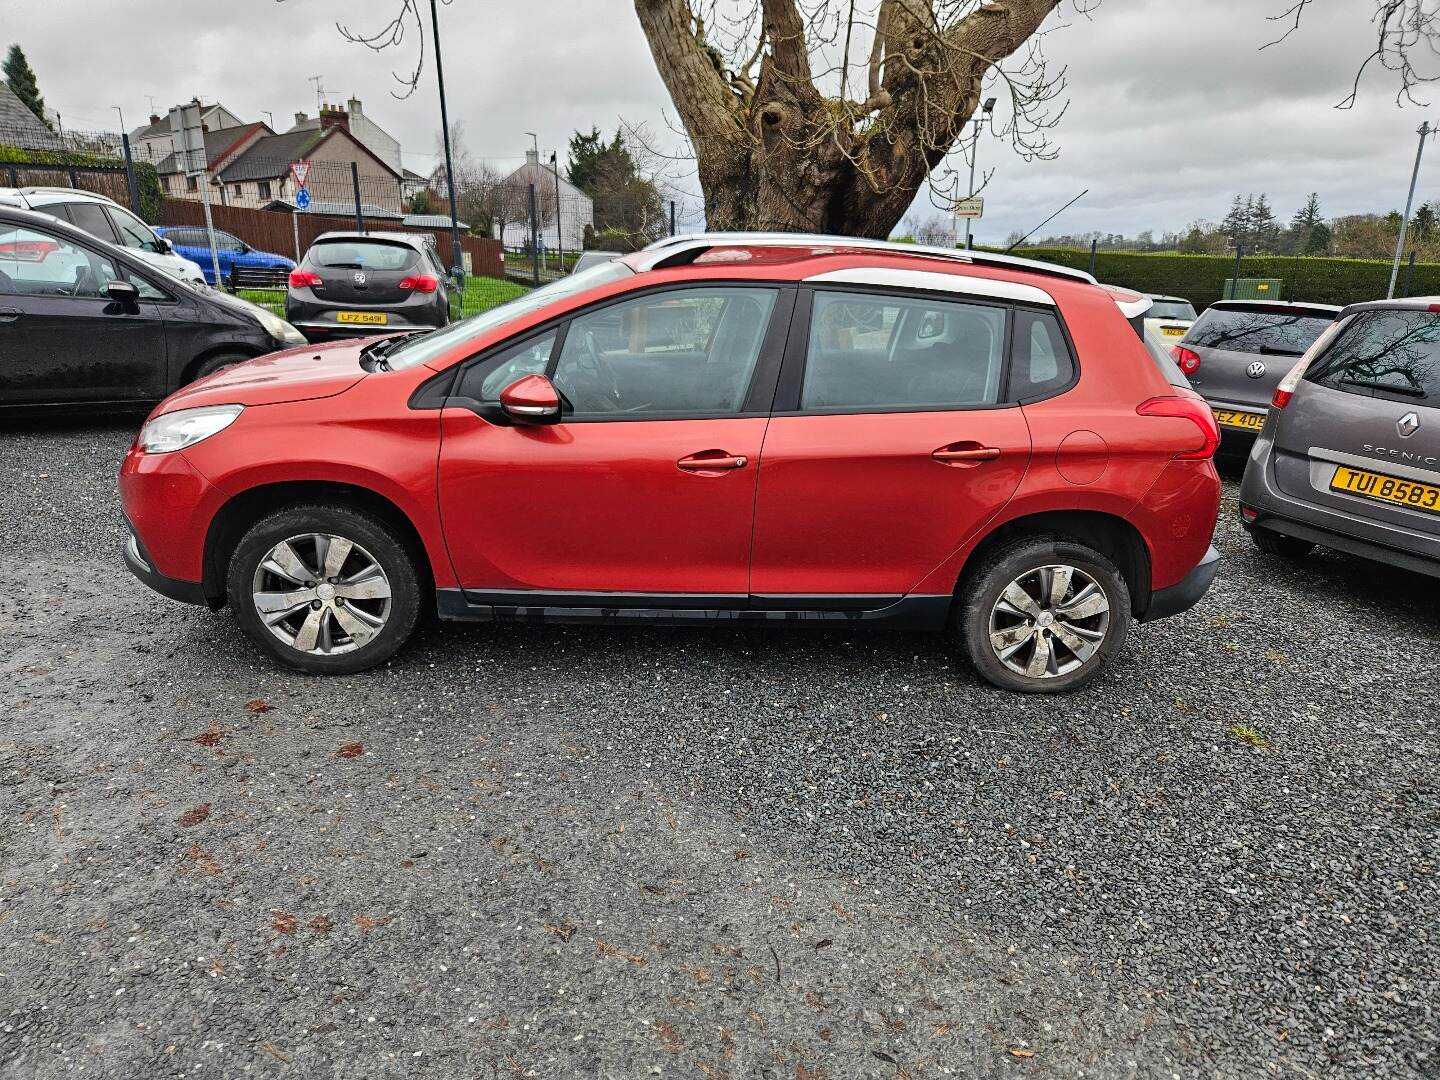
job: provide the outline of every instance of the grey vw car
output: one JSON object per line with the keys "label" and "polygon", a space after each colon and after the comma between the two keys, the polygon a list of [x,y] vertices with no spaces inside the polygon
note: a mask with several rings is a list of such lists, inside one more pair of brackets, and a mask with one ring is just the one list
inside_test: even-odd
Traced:
{"label": "grey vw car", "polygon": [[1242,520],[1262,551],[1287,557],[1303,557],[1317,544],[1440,577],[1440,304],[1428,298],[1357,304],[1343,310],[1334,328],[1279,385],[1272,409],[1250,456],[1240,494]]}
{"label": "grey vw car", "polygon": [[1327,305],[1258,301],[1220,301],[1210,306],[1189,329],[1175,350],[1176,360],[1195,390],[1209,402],[1222,432],[1222,452],[1243,454],[1261,427],[1277,384],[1334,319],[1341,309]]}

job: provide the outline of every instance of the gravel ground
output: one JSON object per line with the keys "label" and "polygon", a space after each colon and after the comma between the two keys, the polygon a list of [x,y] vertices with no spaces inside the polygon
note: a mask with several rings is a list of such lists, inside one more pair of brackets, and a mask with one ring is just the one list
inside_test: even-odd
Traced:
{"label": "gravel ground", "polygon": [[0,642],[0,1076],[439,1077],[1432,1076],[1440,1072],[1440,909],[1435,864],[1440,821],[1434,667],[1414,668],[1440,641],[1437,582],[1330,554],[1291,567],[1260,557],[1227,514],[1217,542],[1227,557],[1217,588],[1188,616],[1135,629],[1123,660],[1094,688],[1056,701],[1013,697],[988,688],[936,637],[895,633],[454,627],[428,631],[383,671],[319,680],[282,673],[258,659],[229,619],[156,598],[122,569],[114,476],[132,424],[65,421],[0,430]]}

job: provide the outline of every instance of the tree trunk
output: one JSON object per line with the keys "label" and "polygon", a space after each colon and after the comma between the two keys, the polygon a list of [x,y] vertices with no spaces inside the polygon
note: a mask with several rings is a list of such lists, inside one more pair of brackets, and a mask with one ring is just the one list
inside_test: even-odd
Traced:
{"label": "tree trunk", "polygon": [[747,72],[727,72],[722,55],[705,41],[704,28],[687,0],[635,0],[637,14],[659,71],[695,149],[709,229],[819,232],[882,238],[889,235],[934,169],[959,139],[976,106],[984,72],[1020,48],[1060,0],[992,0],[950,27],[938,26],[928,0],[881,0],[876,47],[870,60],[870,99],[863,103],[825,98],[813,84],[803,18],[794,0],[760,0],[764,41],[758,81],[750,85]]}

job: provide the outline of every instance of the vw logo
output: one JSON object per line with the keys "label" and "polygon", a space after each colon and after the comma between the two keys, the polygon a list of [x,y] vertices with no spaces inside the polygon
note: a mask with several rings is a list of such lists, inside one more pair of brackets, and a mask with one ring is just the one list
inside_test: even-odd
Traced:
{"label": "vw logo", "polygon": [[1416,432],[1421,424],[1417,412],[1411,411],[1402,416],[1396,423],[1397,433],[1403,438],[1408,438]]}
{"label": "vw logo", "polygon": [[1261,361],[1257,360],[1250,363],[1246,370],[1247,375],[1252,379],[1258,379],[1264,376],[1266,372],[1266,365]]}
{"label": "vw logo", "polygon": [[356,271],[353,275],[353,283],[357,286],[364,286],[366,283],[366,274],[361,271]]}

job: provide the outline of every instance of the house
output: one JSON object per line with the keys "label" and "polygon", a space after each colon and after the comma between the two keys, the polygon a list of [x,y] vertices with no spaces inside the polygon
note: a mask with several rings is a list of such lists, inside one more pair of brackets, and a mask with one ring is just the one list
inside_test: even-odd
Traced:
{"label": "house", "polygon": [[324,203],[354,205],[354,187],[351,164],[357,167],[362,205],[387,213],[403,212],[402,176],[348,131],[342,115],[329,114],[325,128],[293,130],[282,134],[268,134],[246,145],[243,152],[230,158],[215,172],[225,204],[261,208],[277,200],[294,203],[298,188],[291,169],[292,163],[304,161],[310,165],[306,183],[313,205]]}
{"label": "house", "polygon": [[[136,160],[157,163],[165,159],[177,149],[169,117],[152,113],[147,124],[138,127],[130,133],[132,153]],[[202,105],[201,124],[206,131],[242,127],[247,125],[222,105],[218,104]]]}
{"label": "house", "polygon": [[0,145],[12,146],[32,150],[65,150],[65,143],[41,121],[10,89],[4,80],[0,78]]}
{"label": "house", "polygon": [[[517,196],[506,201],[522,208],[528,204],[528,187],[534,185],[541,243],[548,249],[579,250],[583,247],[585,229],[594,225],[593,200],[580,189],[558,174],[554,168],[540,163],[537,150],[526,151],[526,162],[504,179],[503,186]],[[526,248],[531,243],[531,226],[526,209],[517,221],[496,222],[494,234],[508,248]],[[559,205],[557,214],[557,192]]]}
{"label": "house", "polygon": [[322,130],[337,124],[343,126],[361,143],[397,174],[402,172],[400,143],[364,112],[361,100],[352,96],[345,106],[321,105],[319,117],[309,117],[304,111],[295,113],[295,123],[287,133]]}
{"label": "house", "polygon": [[403,192],[403,197],[408,201],[414,198],[416,194],[430,187],[430,179],[408,168],[401,168],[401,172]]}
{"label": "house", "polygon": [[[261,139],[274,134],[264,122],[238,126],[204,130],[203,135],[205,147],[206,167],[210,173],[214,185],[214,177]],[[189,169],[181,154],[173,151],[155,163],[162,190],[166,195],[199,200],[198,177],[189,174],[199,162],[190,163]],[[217,202],[225,202],[220,190],[212,190],[212,199]]]}

